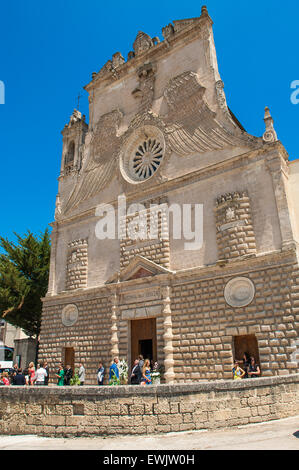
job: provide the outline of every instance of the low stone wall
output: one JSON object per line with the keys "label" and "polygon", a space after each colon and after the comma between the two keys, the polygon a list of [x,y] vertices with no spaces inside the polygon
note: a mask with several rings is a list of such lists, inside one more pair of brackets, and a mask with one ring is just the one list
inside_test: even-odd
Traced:
{"label": "low stone wall", "polygon": [[265,421],[299,415],[299,374],[234,381],[220,381],[172,385],[103,387],[86,386],[82,387],[50,387],[0,387],[0,434],[35,434],[45,436],[87,436],[129,434],[150,434],[192,430],[221,428]]}

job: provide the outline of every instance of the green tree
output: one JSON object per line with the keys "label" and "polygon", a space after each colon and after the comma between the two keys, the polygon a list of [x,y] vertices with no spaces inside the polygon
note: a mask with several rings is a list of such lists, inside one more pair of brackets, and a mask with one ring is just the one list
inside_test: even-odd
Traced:
{"label": "green tree", "polygon": [[0,316],[13,325],[22,328],[27,335],[32,336],[39,335],[41,322],[42,303],[41,299],[47,292],[48,283],[50,252],[50,239],[48,229],[39,236],[35,236],[29,231],[23,237],[15,233],[17,240],[17,244],[5,238],[0,237],[0,246],[5,253],[0,254]]}

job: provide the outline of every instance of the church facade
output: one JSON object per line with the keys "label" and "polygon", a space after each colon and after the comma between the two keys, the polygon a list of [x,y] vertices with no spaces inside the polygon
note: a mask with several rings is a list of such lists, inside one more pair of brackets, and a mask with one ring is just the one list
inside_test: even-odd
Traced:
{"label": "church facade", "polygon": [[[48,294],[44,299],[39,351],[39,360],[47,359],[53,372],[60,361],[76,367],[83,361],[86,369],[86,384],[95,384],[99,360],[108,368],[115,356],[126,359],[130,366],[139,353],[164,365],[166,383],[232,378],[233,359],[242,359],[244,352],[254,355],[261,368],[263,376],[291,374],[299,370],[299,275],[298,254],[299,224],[298,163],[289,161],[287,152],[277,137],[269,109],[264,110],[265,132],[261,138],[247,133],[227,105],[223,84],[218,69],[211,17],[204,6],[199,18],[174,21],[162,29],[163,41],[139,31],[126,61],[117,51],[85,88],[89,96],[89,124],[77,109],[62,131],[63,151],[54,221],[52,225],[52,243]],[[153,226],[154,235],[149,237],[149,228]]]}

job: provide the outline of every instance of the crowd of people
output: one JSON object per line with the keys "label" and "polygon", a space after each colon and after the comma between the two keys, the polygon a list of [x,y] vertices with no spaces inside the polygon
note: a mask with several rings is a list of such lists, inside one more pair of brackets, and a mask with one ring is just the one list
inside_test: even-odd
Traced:
{"label": "crowd of people", "polygon": [[14,365],[12,370],[7,371],[3,371],[0,378],[0,385],[8,386],[9,385],[27,385],[31,386],[36,385],[48,385],[49,381],[49,367],[47,361],[40,363],[36,369],[33,362],[29,363],[28,367],[23,370],[16,364]]}
{"label": "crowd of people", "polygon": [[[30,362],[27,368],[23,370],[16,364],[10,372],[4,371],[1,375],[0,380],[0,384],[5,386],[12,385],[47,386],[49,383],[49,367],[46,360],[35,368],[34,363]],[[158,364],[152,362],[148,359],[144,359],[142,355],[135,359],[128,381],[131,385],[152,385],[152,373],[158,369]],[[260,367],[256,362],[254,357],[245,352],[242,360],[235,360],[232,372],[232,376],[234,380],[259,377],[261,373]],[[56,381],[58,386],[66,386],[71,385],[71,381],[74,375],[73,371],[70,365],[65,366],[61,362],[55,374]],[[112,364],[109,369],[108,384],[114,379],[119,380],[120,376],[119,365],[119,358],[115,357]],[[105,367],[101,361],[97,371],[97,382],[100,386],[104,384],[105,376]],[[85,368],[82,362],[80,362],[77,376],[78,380],[78,385],[84,385],[85,381]]]}
{"label": "crowd of people", "polygon": [[[32,361],[29,363],[28,367],[23,370],[15,364],[12,370],[7,371],[3,371],[3,372],[0,378],[0,385],[17,385],[40,386],[48,386],[49,382],[49,367],[47,361],[38,364],[37,369]],[[57,379],[57,385],[70,385],[73,376],[73,372],[69,364],[65,368],[61,363],[57,370],[55,375]],[[82,385],[85,379],[84,373],[80,375],[82,380]]]}
{"label": "crowd of people", "polygon": [[[255,378],[259,377],[261,375],[261,371],[259,366],[256,362],[254,356],[250,356],[249,353],[245,352],[242,360],[235,360],[233,369],[232,370],[233,379],[236,380],[240,379]],[[242,363],[242,368],[240,367],[240,363]]]}
{"label": "crowd of people", "polygon": [[[157,369],[158,364],[152,361],[152,365],[149,359],[144,359],[142,355],[139,355],[139,357],[135,359],[130,375],[129,382],[132,385],[152,385],[152,371]],[[119,379],[120,375],[118,366],[119,362],[119,358],[115,357],[113,362],[109,369],[109,382],[114,378]],[[103,384],[104,372],[103,364],[100,364],[102,368],[98,370],[98,375],[100,372],[102,381],[100,383],[98,379],[98,384],[101,385]]]}
{"label": "crowd of people", "polygon": [[[47,361],[41,363],[35,368],[34,363],[30,362],[27,368],[22,370],[16,363],[11,371],[4,371],[0,378],[0,385],[10,385],[47,386],[49,383],[49,367]],[[152,383],[151,372],[157,364],[151,366],[149,358],[144,360],[142,354],[134,362],[129,381],[133,385],[149,385]],[[71,381],[74,375],[73,371],[70,365],[63,366],[63,363],[60,363],[54,375],[57,386],[66,386],[71,385]],[[118,357],[115,357],[112,364],[109,369],[109,382],[114,377],[119,380],[120,374],[118,365],[119,361]],[[97,373],[97,381],[98,385],[103,385],[105,377],[105,369],[103,363],[100,361]],[[85,381],[85,368],[82,362],[81,362],[77,373],[78,385],[84,385]]]}

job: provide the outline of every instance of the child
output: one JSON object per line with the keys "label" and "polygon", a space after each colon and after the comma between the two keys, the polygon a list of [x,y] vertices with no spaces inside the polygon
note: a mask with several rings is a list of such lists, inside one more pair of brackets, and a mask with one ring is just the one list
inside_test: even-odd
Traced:
{"label": "child", "polygon": [[234,366],[233,370],[232,368],[233,378],[235,380],[241,379],[245,376],[245,372],[244,370],[240,368],[238,361],[235,361]]}

